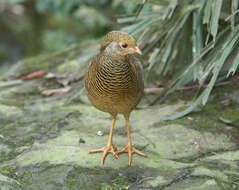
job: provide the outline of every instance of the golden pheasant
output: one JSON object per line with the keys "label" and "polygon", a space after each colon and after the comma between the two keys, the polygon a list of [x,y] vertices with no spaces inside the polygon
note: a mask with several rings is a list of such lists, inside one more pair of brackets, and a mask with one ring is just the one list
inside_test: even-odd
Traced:
{"label": "golden pheasant", "polygon": [[[121,31],[112,31],[106,35],[101,44],[100,53],[93,58],[87,72],[85,82],[85,87],[88,98],[95,107],[104,112],[108,112],[112,117],[112,123],[111,125],[108,143],[105,147],[99,149],[91,150],[90,153],[103,152],[103,155],[101,159],[101,163],[104,164],[105,157],[110,152],[117,158],[119,153],[128,152],[128,163],[130,166],[132,159],[132,152],[146,157],[146,155],[135,148],[132,144],[130,133],[130,126],[129,119],[131,111],[134,109],[139,102],[143,94],[144,83],[143,82],[142,68],[139,61],[134,54],[142,54],[136,44],[135,39],[126,33]],[[128,141],[122,150],[116,152],[116,148],[112,142],[113,132],[117,114],[123,114],[126,121],[126,125]]]}

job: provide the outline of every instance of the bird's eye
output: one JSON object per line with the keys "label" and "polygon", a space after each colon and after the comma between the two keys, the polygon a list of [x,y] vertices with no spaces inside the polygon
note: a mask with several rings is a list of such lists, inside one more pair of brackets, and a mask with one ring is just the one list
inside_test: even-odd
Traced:
{"label": "bird's eye", "polygon": [[121,45],[123,48],[127,48],[128,46],[128,44],[124,43]]}

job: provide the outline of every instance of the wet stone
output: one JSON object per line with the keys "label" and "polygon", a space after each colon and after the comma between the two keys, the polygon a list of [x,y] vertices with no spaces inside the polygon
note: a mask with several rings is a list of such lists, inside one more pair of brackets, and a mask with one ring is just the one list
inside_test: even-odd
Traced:
{"label": "wet stone", "polygon": [[[133,190],[157,189],[168,190],[239,190],[239,155],[238,128],[219,121],[220,117],[233,121],[237,119],[239,105],[234,97],[233,104],[227,105],[219,104],[217,100],[210,100],[207,105],[186,117],[173,121],[164,121],[163,119],[176,113],[188,106],[192,102],[175,101],[169,104],[159,104],[149,107],[143,104],[131,114],[131,129],[132,141],[136,148],[149,156],[145,158],[133,154],[132,167],[128,166],[128,154],[121,154],[117,160],[110,153],[106,158],[104,166],[100,164],[101,154],[89,154],[89,150],[105,146],[107,142],[111,120],[109,114],[101,112],[89,104],[83,90],[78,88],[83,86],[83,80],[72,85],[72,91],[61,96],[44,97],[40,95],[41,90],[57,87],[56,81],[49,81],[49,79],[42,79],[25,83],[19,86],[3,89],[0,94],[0,187],[5,190],[33,190],[37,189],[52,190],[77,190],[81,189],[112,190],[126,189]],[[117,118],[113,140],[118,149],[122,148],[127,141],[124,117],[120,116]],[[55,71],[68,67],[63,63],[56,66]],[[72,62],[71,67],[81,67],[79,62]],[[103,135],[96,135],[99,130]],[[75,97],[76,93],[80,96]],[[225,97],[221,94],[220,98]],[[88,56],[85,61],[89,60]]]}

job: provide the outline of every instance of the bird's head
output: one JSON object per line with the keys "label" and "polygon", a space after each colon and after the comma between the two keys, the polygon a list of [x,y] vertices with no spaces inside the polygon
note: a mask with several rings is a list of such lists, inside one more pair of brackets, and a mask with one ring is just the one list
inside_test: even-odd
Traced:
{"label": "bird's head", "polygon": [[124,32],[120,31],[113,31],[111,32],[110,32],[106,35],[101,44],[101,51],[107,50],[108,51],[110,50],[115,53],[119,53],[123,55],[133,54],[137,54],[142,55],[142,53],[136,44],[136,42],[134,38],[128,34]]}

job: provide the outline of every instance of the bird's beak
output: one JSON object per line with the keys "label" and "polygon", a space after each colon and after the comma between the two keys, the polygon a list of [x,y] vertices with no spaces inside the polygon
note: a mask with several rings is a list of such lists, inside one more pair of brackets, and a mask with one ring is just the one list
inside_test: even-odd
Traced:
{"label": "bird's beak", "polygon": [[142,55],[142,53],[140,49],[139,49],[136,45],[134,49],[135,53],[136,53],[140,55]]}

